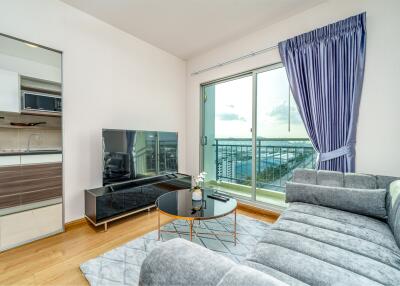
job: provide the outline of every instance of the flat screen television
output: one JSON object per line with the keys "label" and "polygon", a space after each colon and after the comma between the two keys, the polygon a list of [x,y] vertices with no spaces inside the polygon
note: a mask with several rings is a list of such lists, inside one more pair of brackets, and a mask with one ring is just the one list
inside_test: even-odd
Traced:
{"label": "flat screen television", "polygon": [[103,151],[103,185],[108,185],[114,183],[122,182],[145,178],[174,173],[178,172],[178,134],[175,132],[128,130],[102,129]]}

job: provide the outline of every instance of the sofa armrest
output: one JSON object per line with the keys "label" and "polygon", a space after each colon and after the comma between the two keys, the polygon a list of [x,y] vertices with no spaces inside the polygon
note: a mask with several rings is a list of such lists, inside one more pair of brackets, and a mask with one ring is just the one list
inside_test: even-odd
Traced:
{"label": "sofa armrest", "polygon": [[380,218],[386,218],[387,214],[385,202],[387,191],[384,189],[362,189],[338,187],[333,187],[317,185],[312,185],[299,183],[287,182],[286,187],[286,202],[300,202],[314,204],[351,212],[364,215]]}
{"label": "sofa armrest", "polygon": [[176,238],[168,241],[156,248],[147,256],[142,265],[140,273],[139,285],[143,286],[152,285],[217,285],[227,272],[237,264],[231,260],[210,250],[180,238]]}

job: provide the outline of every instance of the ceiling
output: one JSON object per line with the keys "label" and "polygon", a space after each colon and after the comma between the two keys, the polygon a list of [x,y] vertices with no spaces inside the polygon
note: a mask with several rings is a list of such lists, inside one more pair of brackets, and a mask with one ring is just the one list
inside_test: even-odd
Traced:
{"label": "ceiling", "polygon": [[64,2],[133,35],[147,42],[183,59],[188,59],[228,41],[233,40],[300,12],[309,9],[325,0],[61,0]]}

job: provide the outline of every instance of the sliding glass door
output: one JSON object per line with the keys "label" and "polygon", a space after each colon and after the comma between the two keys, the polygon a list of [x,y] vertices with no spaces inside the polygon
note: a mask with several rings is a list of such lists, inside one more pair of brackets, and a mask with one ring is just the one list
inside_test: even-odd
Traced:
{"label": "sliding glass door", "polygon": [[293,170],[298,167],[314,168],[315,154],[293,100],[284,68],[279,64],[256,70],[242,75],[202,86],[202,165],[202,169],[207,172],[207,185],[220,191],[251,200],[273,205],[284,206],[285,195],[284,190],[286,181],[291,178]]}
{"label": "sliding glass door", "polygon": [[313,167],[315,157],[313,148],[309,140],[304,126],[292,97],[285,69],[280,65],[279,65],[256,71],[256,122],[256,176],[255,180],[256,194],[256,199],[261,202],[284,206],[284,189],[286,181],[291,179],[293,170],[298,167]]}
{"label": "sliding glass door", "polygon": [[209,85],[203,87],[203,137],[202,141],[203,149],[203,167],[207,174],[207,184],[220,190],[251,198],[252,175],[252,105],[252,74]]}

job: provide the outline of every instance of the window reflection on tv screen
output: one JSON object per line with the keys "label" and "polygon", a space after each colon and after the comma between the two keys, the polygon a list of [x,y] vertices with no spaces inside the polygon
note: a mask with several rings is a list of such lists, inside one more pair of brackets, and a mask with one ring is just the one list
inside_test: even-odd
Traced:
{"label": "window reflection on tv screen", "polygon": [[178,134],[174,132],[140,131],[128,130],[119,130],[103,129],[103,185],[154,176],[177,172],[178,168],[177,158],[178,150]]}

